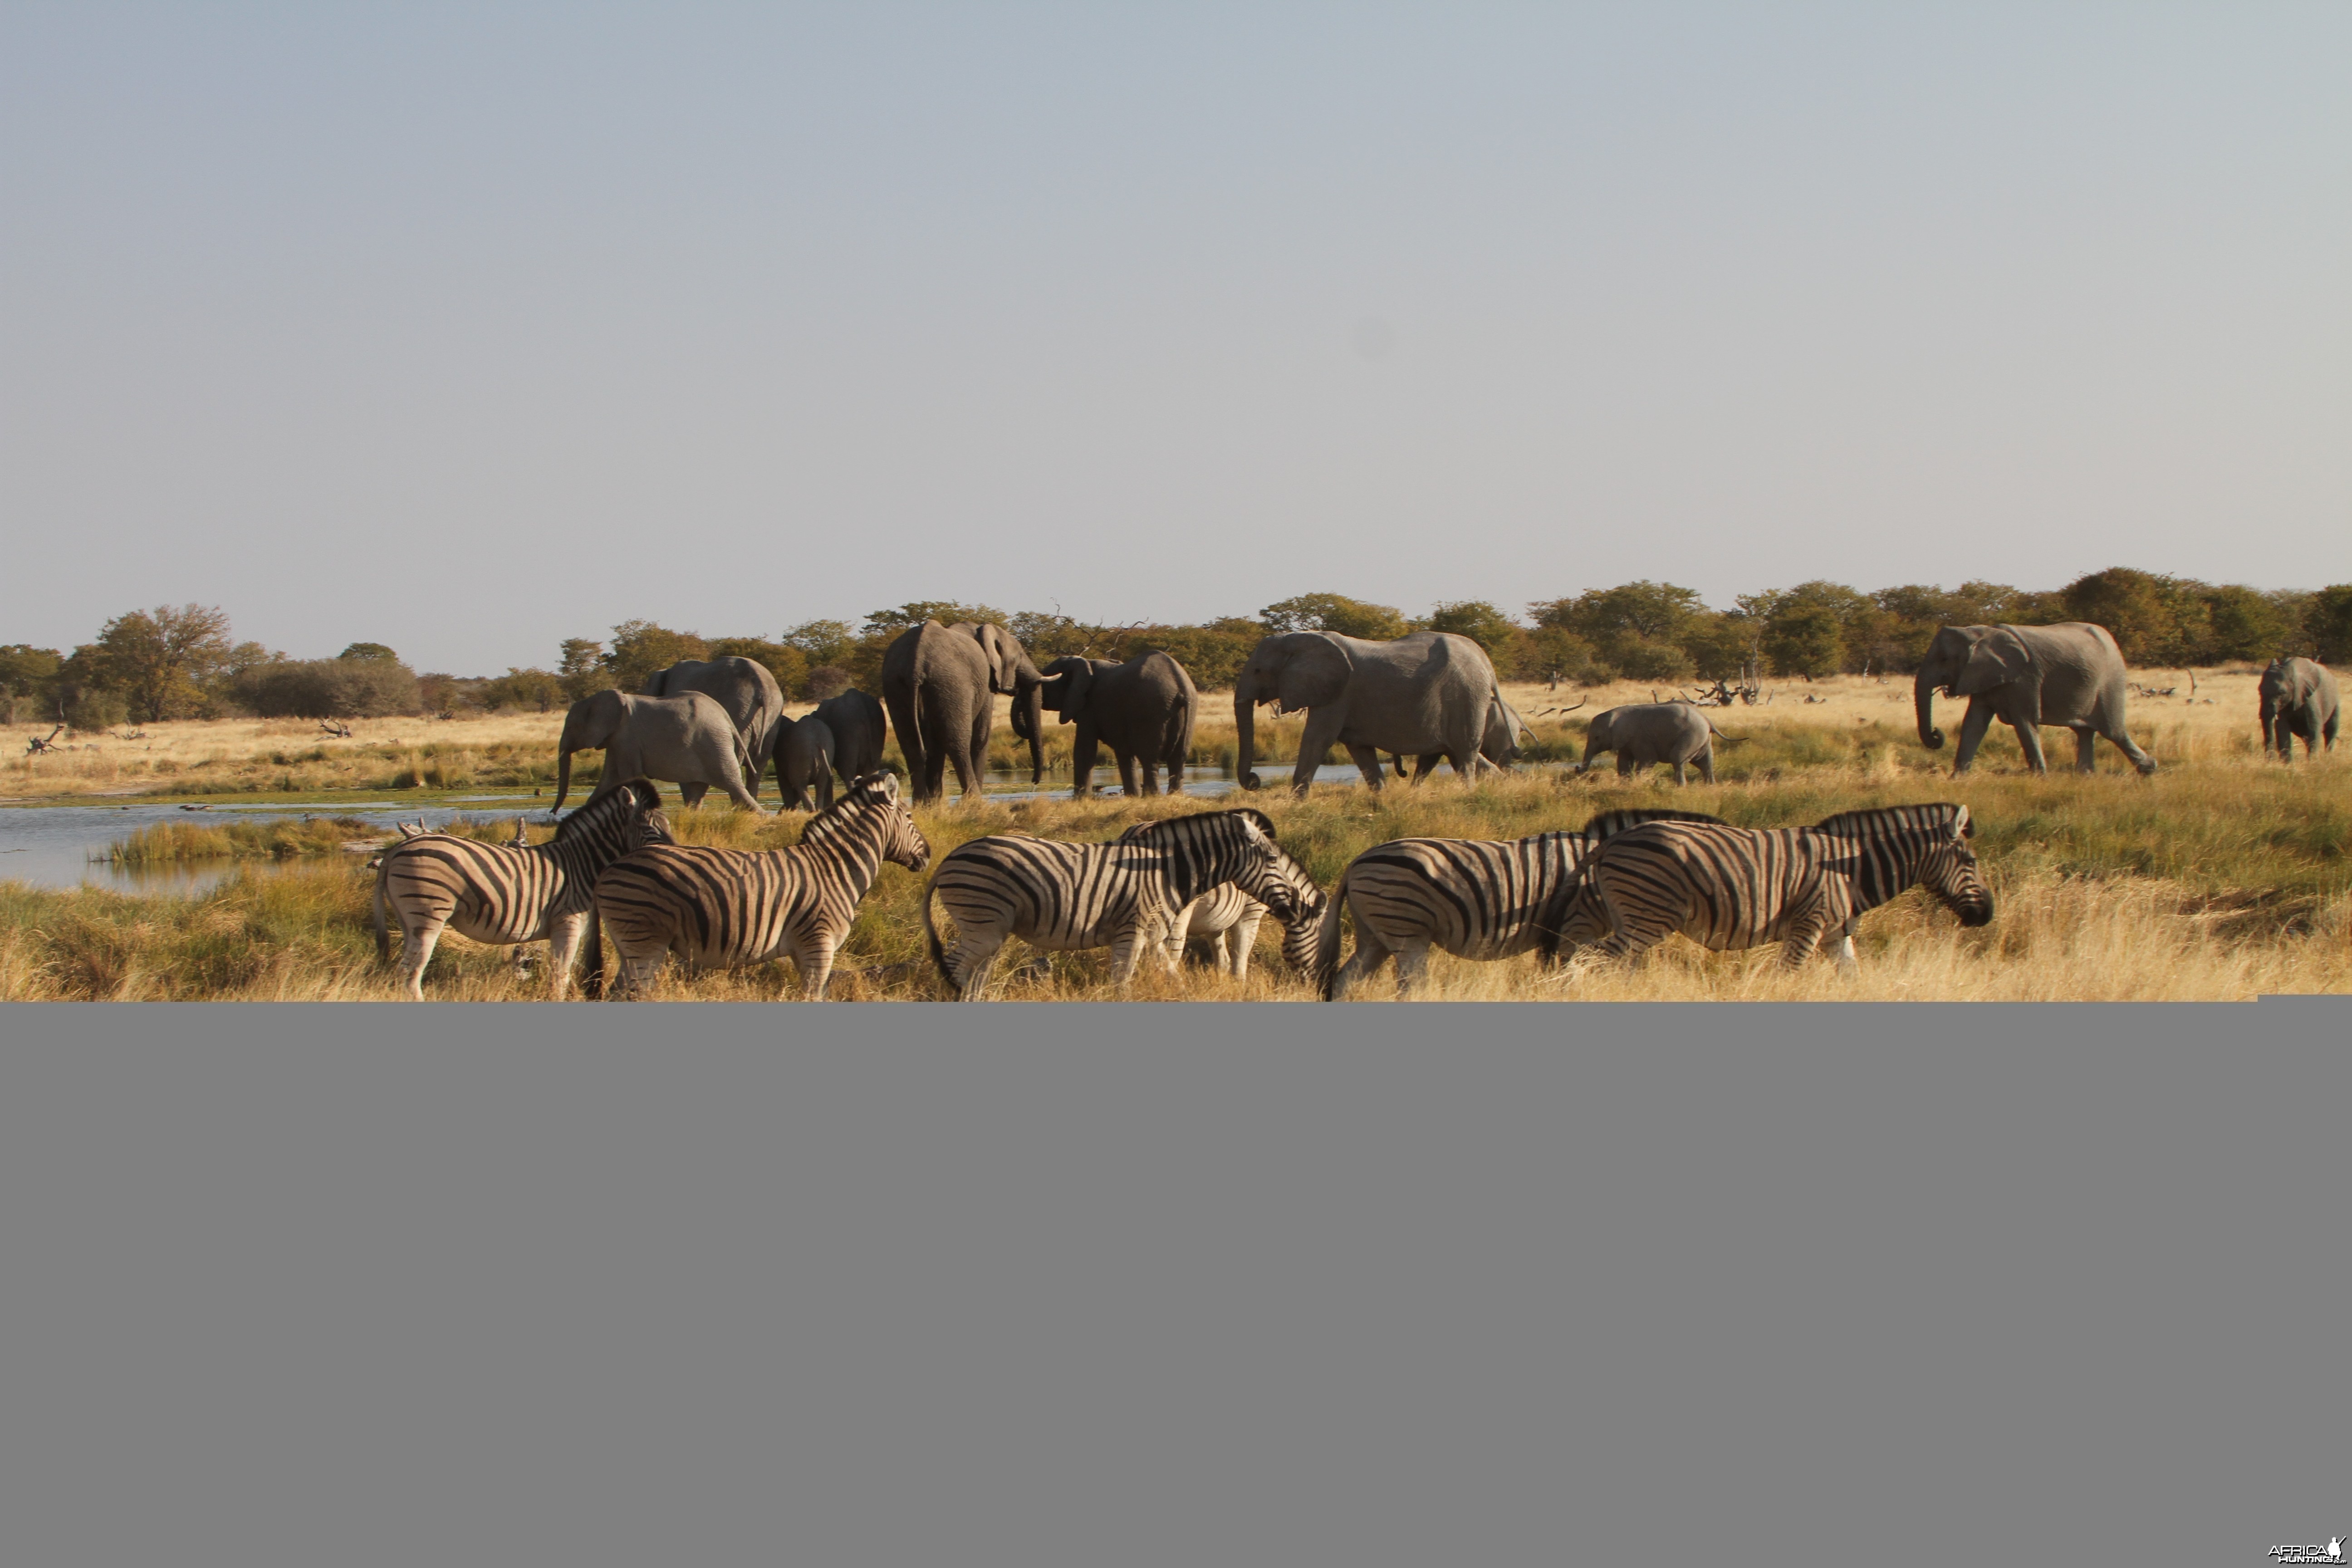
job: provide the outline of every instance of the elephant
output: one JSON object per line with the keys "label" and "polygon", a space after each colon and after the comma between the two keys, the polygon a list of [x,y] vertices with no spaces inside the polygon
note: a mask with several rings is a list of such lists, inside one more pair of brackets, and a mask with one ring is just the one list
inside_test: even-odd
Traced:
{"label": "elephant", "polygon": [[[1481,754],[1499,770],[1509,771],[1522,751],[1522,742],[1531,727],[1496,690],[1481,745]],[[1435,770],[1443,753],[1424,753],[1417,757],[1410,782],[1417,783]],[[1407,778],[1403,756],[1394,757],[1397,777]]]}
{"label": "elephant", "polygon": [[1404,755],[1442,755],[1466,779],[1495,767],[1482,753],[1498,689],[1491,662],[1479,644],[1460,635],[1426,631],[1387,641],[1366,641],[1320,630],[1272,635],[1259,641],[1236,679],[1234,697],[1242,787],[1255,791],[1263,782],[1252,766],[1255,706],[1273,702],[1278,712],[1306,708],[1307,718],[1290,787],[1303,795],[1329,745],[1343,745],[1373,791],[1381,788],[1381,751]]}
{"label": "elephant", "polygon": [[746,788],[740,762],[740,733],[717,700],[698,691],[667,698],[626,695],[608,689],[572,704],[560,738],[558,792],[551,813],[560,813],[571,785],[572,754],[580,749],[606,752],[600,781],[588,798],[592,801],[638,777],[677,783],[686,806],[697,805],[714,784],[747,811],[764,814],[756,798]]}
{"label": "elephant", "polygon": [[883,706],[875,696],[852,689],[818,703],[813,717],[824,723],[833,739],[832,765],[845,787],[857,777],[883,771],[882,755],[887,729]]}
{"label": "elephant", "polygon": [[[814,713],[793,723],[781,739],[775,760],[777,781],[782,799],[780,809],[804,810],[828,808],[834,801],[833,769],[837,760],[836,742],[829,726]],[[815,806],[811,806],[810,793],[814,788]]]}
{"label": "elephant", "polygon": [[1587,773],[1599,755],[1613,751],[1617,756],[1617,773],[1623,777],[1662,763],[1675,766],[1677,784],[1686,784],[1688,764],[1696,761],[1705,783],[1715,784],[1712,759],[1713,741],[1720,734],[1705,713],[1689,703],[1676,701],[1619,706],[1594,715],[1589,724],[1584,759],[1573,771]]}
{"label": "elephant", "polygon": [[739,755],[747,786],[756,796],[762,775],[782,740],[782,731],[792,722],[784,715],[785,698],[773,674],[765,667],[742,657],[730,656],[709,661],[684,660],[651,676],[641,694],[651,697],[677,697],[695,690],[712,697],[724,709],[744,740]]}
{"label": "elephant", "polygon": [[1928,751],[1941,749],[1945,733],[1932,725],[1933,699],[1937,690],[1969,699],[1952,769],[1955,776],[1967,773],[1992,719],[2011,724],[2032,773],[2047,773],[2039,730],[2043,724],[2069,727],[2076,734],[2078,771],[2093,772],[2095,737],[2105,735],[2145,777],[2158,766],[2131,738],[2126,727],[2126,665],[2114,637],[2104,626],[2078,622],[2042,626],[1948,626],[1937,632],[1915,679],[1915,703],[1919,741]]}
{"label": "elephant", "polygon": [[1127,795],[1159,795],[1158,771],[1163,763],[1169,773],[1169,794],[1180,794],[1198,704],[1198,692],[1184,668],[1170,655],[1154,649],[1121,664],[1068,656],[1044,668],[1043,705],[1055,710],[1064,724],[1076,724],[1073,755],[1073,799],[1090,794],[1099,742],[1108,742]]}
{"label": "elephant", "polygon": [[999,626],[961,623],[953,628],[928,621],[902,634],[885,652],[882,669],[883,698],[907,762],[917,802],[937,801],[943,794],[946,767],[952,763],[962,796],[977,797],[993,718],[992,694],[1012,693],[1013,731],[1030,743],[1034,783],[1043,782],[1041,688],[1044,679],[1019,643]]}
{"label": "elephant", "polygon": [[2334,675],[2325,666],[2301,657],[2274,659],[2263,671],[2259,687],[2263,745],[2266,752],[2273,747],[2282,761],[2292,761],[2294,739],[2301,737],[2307,761],[2316,750],[2332,751],[2337,732],[2340,712],[2338,691]]}

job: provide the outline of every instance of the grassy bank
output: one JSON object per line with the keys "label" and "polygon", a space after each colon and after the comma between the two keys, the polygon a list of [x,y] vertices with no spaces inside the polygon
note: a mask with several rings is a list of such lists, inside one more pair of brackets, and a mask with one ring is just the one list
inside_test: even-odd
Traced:
{"label": "grassy bank", "polygon": [[[1969,932],[1914,893],[1864,921],[1860,978],[1843,983],[1826,963],[1785,976],[1772,951],[1710,957],[1676,940],[1642,967],[1591,966],[1565,976],[1540,973],[1532,963],[1433,964],[1436,994],[1455,997],[1987,999],[2230,999],[2267,992],[2352,990],[2352,768],[2267,763],[2202,712],[2147,726],[2166,769],[2144,781],[2105,758],[2098,775],[2033,778],[1994,757],[1960,781],[1867,705],[1881,694],[1854,691],[1843,712],[1760,721],[1760,710],[1731,710],[1723,727],[1750,737],[1714,787],[1543,769],[1466,788],[1446,774],[1421,787],[1320,786],[1304,801],[1273,788],[1248,798],[1275,817],[1285,843],[1328,888],[1351,857],[1375,842],[1412,835],[1504,837],[1571,826],[1611,807],[1677,803],[1755,826],[1807,822],[1845,808],[1931,800],[1966,801],[1980,826],[1978,843],[2000,904],[1993,925]],[[0,887],[0,997],[386,997],[395,993],[373,960],[363,858],[320,847],[382,830],[278,821],[150,829],[142,854],[182,858],[205,849],[285,862],[189,899]],[[917,878],[888,867],[865,907],[835,981],[836,997],[922,997],[937,990],[923,952]],[[1136,821],[1202,808],[1197,800],[992,800],[918,814],[936,857],[972,836],[1017,829],[1055,837],[1107,839]],[[485,999],[537,995],[538,981],[517,979],[509,952],[446,938],[428,977],[429,994]],[[1014,942],[999,966],[1005,995],[1072,998],[1104,994],[1098,955],[1039,955]],[[1147,970],[1137,996],[1304,998],[1297,980],[1280,971],[1269,926],[1245,986],[1193,970],[1173,984]],[[682,840],[767,849],[796,840],[804,817],[759,817],[711,805],[671,814]],[[664,983],[667,995],[713,998],[776,997],[793,988],[782,965]],[[467,829],[502,840],[510,818]]]}

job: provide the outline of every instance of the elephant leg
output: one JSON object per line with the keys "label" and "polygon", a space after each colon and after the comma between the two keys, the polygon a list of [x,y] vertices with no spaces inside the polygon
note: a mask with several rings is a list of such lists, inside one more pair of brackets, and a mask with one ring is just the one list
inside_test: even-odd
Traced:
{"label": "elephant leg", "polygon": [[[1307,794],[1324,756],[1337,741],[1341,723],[1341,716],[1328,710],[1309,709],[1292,780],[1294,795],[1303,795]],[[1381,787],[1379,770],[1376,764],[1368,776],[1370,786],[1376,793]]]}
{"label": "elephant leg", "polygon": [[1716,783],[1712,756],[1712,745],[1710,741],[1709,745],[1698,754],[1696,758],[1704,782],[1711,785]]}
{"label": "elephant leg", "polygon": [[1971,698],[1961,725],[1953,766],[1954,777],[1965,773],[1969,768],[1994,716],[1992,703],[1980,695]]}
{"label": "elephant leg", "polygon": [[1348,749],[1351,759],[1359,768],[1360,773],[1375,791],[1381,787],[1384,765],[1377,749],[1370,746],[1351,745]]}
{"label": "elephant leg", "polygon": [[2095,746],[2096,739],[2095,733],[2087,724],[2072,727],[2077,749],[2076,772],[2086,773],[2095,772]]}
{"label": "elephant leg", "polygon": [[2122,752],[2142,776],[2151,775],[2158,771],[2158,764],[2130,736],[2127,731],[2121,723],[2117,723],[2106,737]]}
{"label": "elephant leg", "polygon": [[699,782],[680,784],[681,805],[687,808],[698,808],[708,793],[709,784]]}
{"label": "elephant leg", "polygon": [[1395,954],[1399,999],[1407,999],[1423,988],[1426,981],[1431,943],[1426,937],[1416,937],[1400,944]]}
{"label": "elephant leg", "polygon": [[1156,796],[1160,794],[1159,759],[1149,752],[1131,753],[1132,762],[1140,778],[1142,795]]}
{"label": "elephant leg", "polygon": [[1619,751],[1616,770],[1621,778],[1630,778],[1633,775],[1637,764],[1632,753]]}
{"label": "elephant leg", "polygon": [[1139,759],[1134,752],[1123,749],[1115,749],[1115,755],[1120,777],[1123,794],[1130,799],[1140,794]]}
{"label": "elephant leg", "polygon": [[2042,743],[2039,724],[2020,719],[2009,721],[2031,772],[2037,775],[2046,775],[2047,763]]}
{"label": "elephant leg", "polygon": [[1678,785],[1686,786],[1688,780],[1687,763],[1686,759],[1677,759],[1675,763],[1676,782]]}
{"label": "elephant leg", "polygon": [[2326,750],[2331,752],[2336,739],[2340,710],[2329,714],[2322,729]]}
{"label": "elephant leg", "polygon": [[721,787],[740,807],[756,816],[765,816],[766,812],[754,795],[746,789],[739,775],[721,779]]}
{"label": "elephant leg", "polygon": [[551,923],[548,938],[548,959],[551,1000],[560,1001],[564,998],[574,965],[592,915],[591,910],[582,910],[558,918]]}

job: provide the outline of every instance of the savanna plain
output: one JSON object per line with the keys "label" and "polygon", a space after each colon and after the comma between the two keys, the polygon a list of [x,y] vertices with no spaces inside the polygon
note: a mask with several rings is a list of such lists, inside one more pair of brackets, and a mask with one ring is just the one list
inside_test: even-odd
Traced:
{"label": "savanna plain", "polygon": [[[1069,839],[1108,839],[1135,822],[1244,802],[1272,816],[1282,842],[1327,889],[1361,849],[1411,835],[1502,838],[1571,827],[1611,807],[1678,805],[1751,826],[1799,826],[1853,808],[1951,799],[1969,805],[1997,916],[1971,931],[1916,889],[1863,919],[1853,977],[1822,959],[1786,972],[1776,947],[1713,955],[1677,937],[1636,964],[1586,959],[1547,971],[1531,956],[1486,964],[1433,954],[1426,998],[1451,1000],[2226,1000],[2352,989],[2352,768],[2331,757],[2284,765],[2259,751],[2252,670],[2140,675],[2175,694],[2134,700],[2130,729],[2161,770],[2141,779],[2102,741],[2096,773],[2074,774],[2071,735],[2044,731],[2053,773],[2031,775],[2009,731],[1997,725],[1965,778],[1915,737],[1908,682],[1849,676],[1780,688],[1770,704],[1717,710],[1717,784],[1675,785],[1671,769],[1622,780],[1605,757],[1590,775],[1570,773],[1591,713],[1653,695],[1631,684],[1586,691],[1514,685],[1507,695],[1534,723],[1538,746],[1514,773],[1465,785],[1444,771],[1418,786],[1321,783],[1303,800],[1284,789],[1301,721],[1260,721],[1257,766],[1270,786],[1251,795],[1069,799],[1068,730],[1050,731],[1045,793],[1002,782],[989,797],[916,810],[934,859],[972,837],[1011,829]],[[514,815],[456,829],[505,841],[520,816],[533,842],[548,837],[558,715],[502,713],[476,719],[365,721],[347,741],[292,721],[230,720],[151,725],[143,737],[29,756],[23,730],[1,731],[0,798],[23,805],[279,800],[306,807],[272,821],[190,817],[124,836],[108,852],[124,862],[232,863],[236,872],[196,895],[139,895],[0,880],[0,999],[390,1000],[400,994],[373,946],[368,847],[383,829],[335,814],[339,798],[437,803],[467,791],[512,797]],[[835,969],[834,1000],[928,999],[944,994],[923,949],[920,877],[886,866]],[[428,998],[522,1001],[546,995],[541,947],[488,948],[446,934],[425,979]],[[1308,985],[1283,967],[1269,921],[1244,981],[1192,962],[1172,978],[1146,963],[1129,994],[1136,1000],[1313,1000]],[[1103,953],[1038,953],[1015,941],[1000,961],[992,994],[1019,1000],[1108,999]],[[719,800],[684,811],[666,790],[679,840],[763,850],[795,841],[805,816],[750,816]],[[664,974],[656,998],[733,1001],[797,998],[798,981],[781,962],[726,973]],[[1229,700],[1207,693],[1189,782],[1230,782],[1237,757]],[[1002,776],[1024,759],[1001,714],[990,764]],[[1393,995],[1387,974],[1356,994]]]}

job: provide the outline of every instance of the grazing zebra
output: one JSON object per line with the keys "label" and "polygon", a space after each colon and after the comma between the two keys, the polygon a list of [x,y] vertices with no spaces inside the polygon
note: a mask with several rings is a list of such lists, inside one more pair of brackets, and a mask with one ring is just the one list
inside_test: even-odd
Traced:
{"label": "grazing zebra", "polygon": [[[1171,968],[1180,965],[1190,941],[1209,942],[1217,971],[1245,981],[1257,931],[1268,910],[1232,882],[1214,887],[1183,907],[1171,922],[1167,942],[1167,962]],[[1305,973],[1312,961],[1316,922],[1297,920],[1286,926],[1282,950],[1286,963]],[[1123,843],[1150,831],[1153,822],[1133,826],[1120,837]]]}
{"label": "grazing zebra", "polygon": [[836,950],[848,935],[859,905],[887,859],[920,874],[929,863],[929,849],[888,773],[866,773],[806,824],[797,845],[764,853],[674,845],[651,847],[614,862],[596,879],[594,906],[620,956],[620,994],[639,993],[672,952],[693,968],[724,967],[789,956],[800,973],[805,998],[824,998]]}
{"label": "grazing zebra", "polygon": [[[1166,944],[1182,910],[1223,884],[1234,884],[1293,931],[1312,921],[1322,899],[1312,879],[1277,844],[1272,821],[1260,811],[1242,809],[1202,813],[1140,825],[1112,843],[1071,844],[1013,834],[987,836],[963,844],[945,856],[924,893],[924,922],[933,961],[943,980],[963,1000],[979,1000],[997,953],[1009,935],[1046,950],[1112,949],[1112,978],[1125,990],[1145,949],[1158,949],[1171,973],[1174,956]],[[941,943],[933,912],[935,896],[957,926],[953,950]]]}
{"label": "grazing zebra", "polygon": [[639,778],[586,804],[562,820],[550,843],[517,847],[419,829],[385,852],[379,862],[373,902],[373,925],[380,959],[390,959],[386,906],[402,929],[406,984],[411,997],[423,1000],[421,977],[445,927],[484,943],[510,944],[548,940],[552,996],[562,997],[583,933],[591,937],[591,970],[600,967],[601,954],[591,928],[592,889],[596,876],[614,860],[649,843],[667,843],[670,836],[654,784]]}
{"label": "grazing zebra", "polygon": [[[1348,866],[1321,913],[1307,969],[1328,1000],[1341,999],[1351,985],[1372,975],[1394,955],[1400,996],[1408,994],[1424,980],[1431,947],[1475,961],[1500,960],[1534,949],[1544,942],[1537,917],[1571,879],[1579,864],[1604,839],[1643,822],[1717,823],[1713,816],[1668,810],[1620,810],[1597,816],[1580,830],[1551,832],[1507,841],[1422,837],[1391,840],[1361,853]],[[1338,963],[1342,906],[1352,913],[1357,941],[1354,953],[1344,968]]]}
{"label": "grazing zebra", "polygon": [[1711,951],[1738,950],[1779,941],[1786,966],[1798,968],[1831,931],[1840,935],[1839,969],[1850,973],[1855,965],[1853,932],[1860,916],[1916,884],[1923,886],[1972,928],[1992,920],[1993,903],[1968,840],[1975,831],[1966,805],[1942,803],[1844,812],[1808,827],[1764,830],[1671,821],[1641,826],[1613,837],[1586,861],[1556,921],[1547,920],[1554,943],[1591,944],[1613,957],[1638,955],[1677,931]]}

